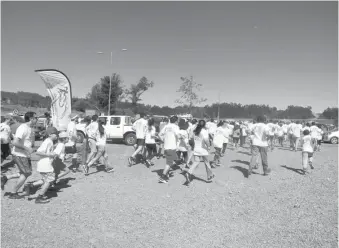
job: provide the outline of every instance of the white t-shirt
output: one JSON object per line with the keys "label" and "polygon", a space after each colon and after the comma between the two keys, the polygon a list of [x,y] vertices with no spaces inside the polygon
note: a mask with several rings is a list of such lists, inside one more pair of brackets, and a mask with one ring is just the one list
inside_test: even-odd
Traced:
{"label": "white t-shirt", "polygon": [[136,132],[136,138],[139,139],[145,139],[146,133],[146,131],[148,127],[148,121],[143,118],[141,118],[139,119],[133,123],[133,127],[132,127]]}
{"label": "white t-shirt", "polygon": [[287,134],[288,130],[288,125],[287,124],[283,124],[283,126],[282,126],[284,134]]}
{"label": "white t-shirt", "polygon": [[207,127],[208,133],[212,135],[214,135],[217,128],[217,125],[213,122],[209,122],[209,125]]}
{"label": "white t-shirt", "polygon": [[96,139],[97,142],[96,143],[97,146],[101,145],[99,146],[105,146],[107,142],[107,137],[105,131],[103,135],[102,136],[99,132]]}
{"label": "white t-shirt", "polygon": [[0,123],[0,132],[1,144],[8,144],[10,142],[11,138],[11,129],[9,125],[5,123]]}
{"label": "white t-shirt", "polygon": [[247,136],[247,126],[244,124],[243,123],[240,127],[242,131],[242,136]]}
{"label": "white t-shirt", "polygon": [[58,143],[56,147],[53,152],[58,155],[59,159],[60,158],[63,162],[65,158],[65,144],[63,143]]}
{"label": "white t-shirt", "polygon": [[280,137],[281,137],[285,134],[284,133],[283,127],[278,125],[276,128],[276,130],[275,134]]}
{"label": "white t-shirt", "polygon": [[230,131],[230,136],[234,135],[233,134],[234,129],[234,125],[230,124],[228,124],[228,128]]}
{"label": "white t-shirt", "polygon": [[322,135],[323,131],[321,129],[314,125],[315,126],[311,126],[310,129],[310,133],[311,137],[315,139],[320,140],[322,139]]}
{"label": "white t-shirt", "polygon": [[189,146],[188,142],[189,138],[189,134],[188,130],[179,130],[178,148],[178,151],[186,152]]}
{"label": "white t-shirt", "polygon": [[156,132],[156,130],[154,126],[153,125],[150,131],[148,126],[146,130],[145,140],[145,143],[148,144],[154,144],[156,143],[154,138],[151,137],[154,136],[155,136]]}
{"label": "white t-shirt", "polygon": [[262,123],[256,123],[253,127],[253,139],[252,141],[254,146],[267,147],[268,145],[267,137],[269,133],[270,129],[269,128],[266,124]]}
{"label": "white t-shirt", "polygon": [[269,135],[272,136],[275,134],[275,130],[276,126],[274,123],[268,123],[267,125],[269,128]]}
{"label": "white t-shirt", "polygon": [[197,136],[198,135],[194,135],[194,150],[193,154],[196,156],[208,156],[209,154],[208,152],[206,142],[208,145],[209,141],[208,134],[207,130],[202,129],[200,134]]}
{"label": "white t-shirt", "polygon": [[86,130],[85,128],[87,134],[89,138],[91,138],[95,140],[96,139],[99,132],[99,129],[98,122],[95,121],[95,122],[90,123],[86,128]]}
{"label": "white t-shirt", "polygon": [[294,124],[292,127],[292,131],[294,136],[299,138],[301,134],[302,126],[301,124]]}
{"label": "white t-shirt", "polygon": [[169,123],[163,128],[159,135],[163,140],[164,142],[164,150],[177,150],[177,141],[179,137],[179,127],[176,125],[172,123]]}
{"label": "white t-shirt", "polygon": [[288,123],[287,130],[288,134],[293,134],[293,130],[295,123],[290,123],[289,125]]}
{"label": "white t-shirt", "polygon": [[[43,173],[53,172],[54,170],[52,164],[53,159],[48,157],[42,157],[37,163],[37,171]],[[53,142],[50,138],[46,138],[38,149],[37,152],[40,152],[48,154],[53,152]]]}
{"label": "white t-shirt", "polygon": [[[213,143],[214,147],[218,148],[222,148],[223,147],[223,143],[228,143],[229,133],[227,130],[222,127],[218,127],[216,130],[216,131],[213,138]],[[227,140],[227,142],[224,141]]]}
{"label": "white t-shirt", "polygon": [[313,153],[314,149],[313,151],[312,141],[312,137],[309,135],[307,135],[303,137],[302,140],[302,151],[307,152]]}
{"label": "white t-shirt", "polygon": [[67,129],[67,133],[69,138],[69,142],[65,145],[68,146],[74,146],[75,143],[77,139],[77,135],[76,124],[74,121],[71,121],[68,125]]}
{"label": "white t-shirt", "polygon": [[[32,148],[32,146],[34,139],[34,133],[32,130],[32,128],[25,123],[22,123],[18,128],[15,135],[15,138],[18,138],[21,145]],[[16,156],[23,157],[30,157],[30,154],[26,151],[22,149],[15,146],[13,148],[12,154]]]}
{"label": "white t-shirt", "polygon": [[229,138],[230,136],[233,132],[229,127],[228,125],[224,127],[222,127],[224,132],[224,138],[223,143],[227,143],[229,142]]}

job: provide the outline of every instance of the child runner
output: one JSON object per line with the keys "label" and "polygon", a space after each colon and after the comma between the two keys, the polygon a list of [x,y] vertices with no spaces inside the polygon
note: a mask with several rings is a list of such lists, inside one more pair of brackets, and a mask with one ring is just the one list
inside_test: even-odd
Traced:
{"label": "child runner", "polygon": [[228,135],[225,130],[223,126],[225,125],[225,123],[224,121],[220,121],[217,126],[213,141],[213,145],[215,150],[215,154],[214,159],[211,166],[213,165],[218,166],[222,165],[221,164],[220,159],[221,155],[221,151],[223,147],[224,142],[228,137]]}
{"label": "child runner", "polygon": [[[48,127],[46,131],[48,138],[46,138],[38,149],[36,153],[41,158],[37,163],[37,170],[40,174],[42,176],[43,184],[39,194],[34,203],[42,204],[40,203],[48,203],[49,201],[45,195],[45,194],[51,185],[55,180],[55,176],[54,169],[52,163],[54,159],[58,156],[53,152],[54,148],[54,143],[58,138],[58,130],[54,127]],[[27,185],[26,188],[30,188]]]}
{"label": "child runner", "polygon": [[8,180],[14,178],[18,178],[17,182],[14,188],[12,193],[8,194],[10,199],[20,199],[24,197],[17,194],[18,191],[25,183],[27,179],[32,173],[31,154],[33,153],[34,141],[34,132],[31,128],[36,125],[37,120],[36,113],[32,112],[27,112],[24,117],[25,123],[21,124],[16,131],[13,143],[13,149],[12,153],[13,159],[19,170],[19,172],[12,175],[4,176],[1,177],[1,188],[3,189],[5,185]]}
{"label": "child runner", "polygon": [[[55,156],[52,162],[55,180],[54,181],[50,183],[50,187],[48,188],[51,188],[57,184],[57,180],[65,176],[70,173],[70,169],[66,166],[64,162],[65,158],[65,145],[68,141],[68,133],[64,131],[59,133],[58,138],[59,142],[55,145],[52,147],[56,146],[56,147],[53,152]],[[28,192],[25,194],[29,195],[30,190],[34,187],[38,187],[44,185],[45,181],[43,179],[27,184],[24,190],[24,191]],[[28,200],[33,199],[38,197],[40,195],[37,193],[35,194],[30,196]],[[55,133],[55,130],[51,131]],[[54,144],[56,140],[53,140]],[[43,199],[45,198],[44,196]]]}
{"label": "child runner", "polygon": [[311,137],[309,130],[304,130],[303,132],[302,145],[302,165],[304,174],[308,173],[307,172],[308,165],[310,165],[311,169],[314,169],[313,164],[313,159],[314,145],[316,141],[316,140]]}
{"label": "child runner", "polygon": [[154,125],[154,119],[152,118],[151,117],[148,121],[148,126],[146,132],[145,140],[147,152],[146,166],[149,168],[149,167],[154,165],[154,163],[152,161],[153,157],[157,154],[156,145],[156,129]]}
{"label": "child runner", "polygon": [[164,142],[164,151],[166,158],[166,165],[161,176],[159,178],[159,183],[168,183],[169,177],[168,178],[168,173],[173,164],[173,162],[177,159],[177,155],[176,153],[179,135],[179,128],[176,124],[178,120],[177,116],[172,116],[170,119],[170,123],[163,128],[159,135],[162,139]]}
{"label": "child runner", "polygon": [[89,168],[101,158],[103,158],[103,162],[105,166],[105,170],[108,174],[109,173],[114,171],[114,167],[111,166],[108,160],[108,156],[106,151],[106,147],[107,139],[105,129],[102,124],[102,122],[99,122],[98,125],[98,133],[96,139],[96,149],[97,151],[94,157],[87,165],[87,173],[84,175],[88,175],[88,172]]}
{"label": "child runner", "polygon": [[194,141],[195,145],[194,150],[194,162],[193,164],[188,171],[184,171],[185,173],[186,179],[186,183],[184,183],[188,186],[191,183],[194,171],[199,164],[201,160],[202,159],[205,165],[207,176],[207,181],[211,181],[214,177],[214,175],[210,166],[208,159],[210,145],[208,133],[205,129],[206,122],[204,120],[200,120],[195,130],[194,131]]}
{"label": "child runner", "polygon": [[[145,137],[148,123],[146,119],[145,118],[144,119],[145,115],[144,113],[140,113],[140,118],[136,121],[133,124],[133,125],[132,129],[136,131],[137,144],[137,148],[130,158],[128,158],[129,167],[130,166],[132,166],[136,161],[135,159],[138,154],[143,151],[145,143]],[[145,160],[145,158],[142,159]]]}

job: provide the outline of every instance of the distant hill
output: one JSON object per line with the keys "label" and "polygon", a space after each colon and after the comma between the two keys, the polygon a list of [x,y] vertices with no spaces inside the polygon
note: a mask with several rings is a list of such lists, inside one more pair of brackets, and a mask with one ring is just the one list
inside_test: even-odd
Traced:
{"label": "distant hill", "polygon": [[51,100],[49,96],[41,96],[40,94],[27,92],[20,91],[16,92],[18,93],[12,92],[1,91],[1,103],[4,104],[9,104],[20,105],[26,107],[27,107],[48,108],[50,104]]}

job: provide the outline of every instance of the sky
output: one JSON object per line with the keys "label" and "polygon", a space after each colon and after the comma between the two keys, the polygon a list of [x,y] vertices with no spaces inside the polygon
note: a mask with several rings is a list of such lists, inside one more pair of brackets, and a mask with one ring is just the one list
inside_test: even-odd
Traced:
{"label": "sky", "polygon": [[[234,102],[244,104],[267,104],[284,110],[288,105],[311,106],[314,112],[322,112],[325,108],[338,106],[338,2],[333,2],[1,2],[1,91],[25,91],[48,95],[43,83],[34,70],[39,69],[58,69],[65,73],[71,81],[73,96],[84,97],[103,76],[116,72],[120,74],[127,88],[144,76],[155,82],[155,86],[143,94],[142,101],[146,104],[174,107],[180,95],[177,91],[181,83],[180,77],[193,76],[196,82],[203,84],[200,96],[208,99],[205,104],[217,103],[219,94],[221,102]],[[109,59],[111,50],[113,54],[112,66]],[[98,50],[105,54],[97,54]]]}

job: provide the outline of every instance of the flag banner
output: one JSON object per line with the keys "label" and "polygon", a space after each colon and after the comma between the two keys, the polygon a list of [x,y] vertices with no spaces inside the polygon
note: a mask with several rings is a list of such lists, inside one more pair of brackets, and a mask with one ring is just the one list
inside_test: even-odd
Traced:
{"label": "flag banner", "polygon": [[53,126],[59,130],[67,130],[68,123],[70,122],[72,96],[71,91],[71,84],[68,78],[65,74],[60,71],[53,69],[44,69],[40,70],[36,70],[36,71],[44,82],[50,97],[52,101],[51,106],[51,113]]}

